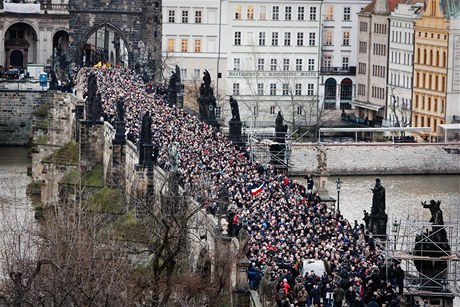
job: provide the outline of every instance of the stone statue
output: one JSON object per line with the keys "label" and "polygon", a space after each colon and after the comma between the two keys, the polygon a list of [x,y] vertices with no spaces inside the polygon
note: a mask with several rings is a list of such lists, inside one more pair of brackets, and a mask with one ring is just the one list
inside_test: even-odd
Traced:
{"label": "stone statue", "polygon": [[117,117],[117,121],[124,122],[125,114],[124,106],[124,102],[123,98],[119,98],[116,103]]}
{"label": "stone statue", "polygon": [[237,100],[236,101],[231,95],[229,100],[232,114],[232,121],[241,121],[240,118],[239,109]]}
{"label": "stone statue", "polygon": [[241,258],[246,258],[249,250],[249,242],[251,238],[251,237],[248,231],[243,227],[240,231],[238,237],[239,244],[238,253],[238,257]]}
{"label": "stone statue", "polygon": [[448,242],[447,233],[444,227],[442,226],[444,225],[443,218],[442,210],[440,208],[441,201],[438,200],[437,202],[433,200],[430,200],[430,204],[427,204],[426,201],[422,203],[423,208],[427,208],[430,210],[431,214],[431,219],[428,221],[432,223],[432,230],[434,238],[434,241],[440,243],[446,243]]}
{"label": "stone statue", "polygon": [[321,145],[316,147],[318,149],[317,162],[318,160],[317,173],[320,175],[326,172],[327,170],[327,157],[326,148],[323,146]]}
{"label": "stone statue", "polygon": [[376,213],[381,213],[385,214],[385,206],[386,208],[385,199],[385,188],[381,185],[381,181],[380,178],[376,178],[376,182],[374,188],[372,189],[373,195],[372,205],[371,212]]}
{"label": "stone statue", "polygon": [[88,83],[87,88],[88,86],[87,93],[87,100],[89,101],[93,101],[93,100],[96,95],[97,91],[97,76],[93,73],[91,73],[88,78]]}
{"label": "stone statue", "polygon": [[203,79],[203,84],[204,86],[209,88],[211,85],[211,77],[208,71],[206,70],[202,73],[204,74]]}
{"label": "stone statue", "polygon": [[143,115],[142,120],[141,131],[140,138],[140,142],[144,144],[151,144],[152,140],[152,133],[151,129],[152,121],[151,117],[150,112],[147,112]]}
{"label": "stone statue", "polygon": [[[423,208],[427,208],[430,210],[431,214],[430,222],[432,223],[431,230],[427,229],[416,237],[413,255],[426,257],[426,259],[414,259],[414,264],[417,270],[420,274],[421,284],[422,285],[421,290],[425,290],[437,292],[443,291],[442,287],[441,287],[443,279],[447,278],[447,274],[448,262],[444,260],[439,259],[440,257],[449,256],[451,249],[448,240],[447,232],[444,226],[442,211],[440,208],[441,201],[437,201],[431,200],[429,204],[422,202]],[[433,258],[437,258],[434,262]]]}
{"label": "stone statue", "polygon": [[59,88],[59,86],[57,78],[55,71],[52,71],[51,73],[51,77],[50,81],[49,90],[58,90]]}
{"label": "stone statue", "polygon": [[173,172],[177,171],[177,168],[179,164],[180,153],[179,144],[176,140],[169,145],[168,153],[169,155],[171,169],[169,169]]}
{"label": "stone statue", "polygon": [[206,69],[203,74],[204,74],[203,78],[203,82],[200,87],[200,96],[198,99],[200,115],[201,119],[206,121],[211,122],[215,121],[215,117],[216,99],[213,93],[213,90],[211,86],[211,76]]}
{"label": "stone statue", "polygon": [[285,143],[286,134],[288,129],[288,127],[287,125],[283,125],[284,119],[282,114],[281,111],[279,111],[275,121],[275,128],[276,136],[276,140],[281,143]]}

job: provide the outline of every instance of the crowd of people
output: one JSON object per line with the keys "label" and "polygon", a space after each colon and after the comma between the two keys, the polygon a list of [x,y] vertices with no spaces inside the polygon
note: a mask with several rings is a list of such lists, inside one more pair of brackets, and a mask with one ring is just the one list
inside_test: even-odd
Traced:
{"label": "crowd of people", "polygon": [[[149,91],[141,78],[132,71],[122,68],[99,70],[83,68],[81,72],[87,76],[92,72],[98,76],[98,91],[101,95],[106,120],[113,122],[116,116],[116,101],[124,98],[125,120],[128,138],[136,144],[138,140],[142,116],[149,111],[152,117],[152,131],[153,141],[159,149],[158,163],[168,169],[168,147],[173,141],[180,145],[180,162],[178,167],[184,187],[206,208],[213,208],[212,214],[219,210],[231,216],[229,223],[229,234],[237,235],[242,227],[250,234],[248,258],[252,263],[247,272],[251,289],[258,289],[263,277],[276,282],[276,290],[273,298],[279,306],[363,306],[398,306],[404,274],[398,263],[386,263],[382,252],[383,247],[366,232],[366,227],[356,221],[350,223],[339,213],[327,207],[315,193],[313,179],[309,176],[307,186],[280,174],[271,166],[262,167],[256,163],[251,163],[246,152],[230,143],[225,135],[191,115],[166,103],[165,91],[161,86]],[[313,271],[301,274],[304,259],[322,260],[326,271],[320,276]],[[256,187],[263,187],[263,192],[251,193]]]}

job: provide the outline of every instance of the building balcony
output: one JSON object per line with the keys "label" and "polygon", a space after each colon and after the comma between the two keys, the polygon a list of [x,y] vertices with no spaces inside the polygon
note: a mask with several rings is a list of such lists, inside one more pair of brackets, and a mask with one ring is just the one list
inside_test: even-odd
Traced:
{"label": "building balcony", "polygon": [[354,66],[349,66],[348,68],[338,67],[321,67],[321,74],[328,75],[356,75],[356,67]]}

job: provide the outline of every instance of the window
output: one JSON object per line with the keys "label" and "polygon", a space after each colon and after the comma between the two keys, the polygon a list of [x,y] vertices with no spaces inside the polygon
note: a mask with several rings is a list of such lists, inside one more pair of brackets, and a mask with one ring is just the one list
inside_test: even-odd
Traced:
{"label": "window", "polygon": [[233,95],[239,95],[240,93],[240,84],[238,83],[233,83]]}
{"label": "window", "polygon": [[309,46],[315,46],[316,44],[316,34],[315,32],[311,32],[310,34],[309,32]]}
{"label": "window", "polygon": [[270,95],[275,96],[276,94],[277,88],[276,83],[271,83],[270,86]]}
{"label": "window", "polygon": [[266,12],[266,6],[261,6],[260,8],[259,19],[261,20],[265,20],[267,19]]}
{"label": "window", "polygon": [[359,44],[359,53],[367,53],[367,42],[364,42],[360,41]]}
{"label": "window", "polygon": [[303,7],[298,7],[298,20],[304,20],[305,16],[305,8]]}
{"label": "window", "polygon": [[308,84],[307,85],[307,96],[313,96],[314,94],[314,84],[310,83]]}
{"label": "window", "polygon": [[188,52],[188,39],[182,39],[181,42],[181,52]]}
{"label": "window", "polygon": [[262,71],[264,70],[264,59],[260,58],[259,60],[258,58],[257,70]]}
{"label": "window", "polygon": [[289,32],[285,32],[284,35],[284,46],[290,46],[291,42],[291,33]]}
{"label": "window", "polygon": [[234,14],[234,18],[237,19],[242,19],[242,6],[240,5],[236,5],[235,7]]}
{"label": "window", "polygon": [[298,83],[300,84],[296,84],[295,87],[295,95],[298,96],[302,95],[302,84]]}
{"label": "window", "polygon": [[310,20],[316,20],[316,7],[310,7]]}
{"label": "window", "polygon": [[260,46],[264,46],[265,45],[265,41],[266,33],[264,32],[259,32],[259,44]]}
{"label": "window", "polygon": [[343,20],[345,21],[349,21],[351,18],[351,8],[349,7],[344,7],[343,16]]}
{"label": "window", "polygon": [[308,69],[309,71],[313,71],[315,68],[315,60],[313,59],[308,59]]}
{"label": "window", "polygon": [[278,44],[278,32],[273,32],[272,35],[272,46],[277,46]]}
{"label": "window", "polygon": [[195,52],[197,53],[201,52],[201,39],[195,39]]}
{"label": "window", "polygon": [[194,73],[193,78],[198,80],[200,77],[200,69],[194,69]]}
{"label": "window", "polygon": [[328,46],[332,46],[333,44],[333,34],[332,30],[327,30],[325,33],[325,45]]}
{"label": "window", "polygon": [[331,66],[332,56],[328,55],[325,55],[323,59],[324,63],[323,64],[325,68],[330,68]]}
{"label": "window", "polygon": [[303,32],[298,32],[297,35],[297,46],[303,46],[304,34]]}
{"label": "window", "polygon": [[263,96],[264,94],[264,84],[262,83],[258,83],[257,86],[257,92],[259,96]]}
{"label": "window", "polygon": [[182,69],[180,70],[181,72],[181,78],[184,80],[188,79],[187,78],[187,69]]}
{"label": "window", "polygon": [[366,63],[358,63],[358,73],[361,74],[366,74],[366,65],[367,67]]}
{"label": "window", "polygon": [[273,114],[271,115],[275,114],[276,110],[276,106],[270,106],[270,114]]}
{"label": "window", "polygon": [[298,115],[302,115],[303,111],[303,107],[301,106],[297,106],[297,113]]}
{"label": "window", "polygon": [[170,52],[174,52],[175,50],[175,40],[173,39],[168,39],[167,46],[167,51]]}
{"label": "window", "polygon": [[215,117],[218,119],[222,118],[222,107],[220,106],[216,106],[215,109]]}
{"label": "window", "polygon": [[289,95],[289,84],[283,84],[282,87],[282,95],[285,96]]}
{"label": "window", "polygon": [[188,23],[188,13],[190,12],[186,11],[182,11],[182,23]]}
{"label": "window", "polygon": [[253,5],[249,5],[247,8],[247,19],[250,20],[254,19],[254,7]]}
{"label": "window", "polygon": [[277,59],[271,59],[270,64],[270,70],[272,71],[276,71],[277,69]]}
{"label": "window", "polygon": [[199,24],[202,23],[202,11],[195,11],[195,23]]}
{"label": "window", "polygon": [[274,6],[272,9],[272,20],[279,20],[279,6]]}
{"label": "window", "polygon": [[175,11],[173,10],[169,10],[169,14],[168,12],[169,17],[168,19],[169,23],[175,23]]}
{"label": "window", "polygon": [[360,27],[360,31],[363,32],[367,32],[368,30],[368,23],[366,22],[360,22],[360,26],[358,27]]}
{"label": "window", "polygon": [[344,70],[348,70],[349,68],[349,58],[347,57],[342,57],[342,67]]}
{"label": "window", "polygon": [[303,63],[302,59],[296,59],[296,71],[302,71],[303,69]]}
{"label": "window", "polygon": [[235,32],[234,37],[234,45],[241,45],[241,32]]}
{"label": "window", "polygon": [[333,15],[334,11],[334,7],[332,6],[326,6],[326,14],[325,19],[328,20],[332,20],[334,19]]}
{"label": "window", "polygon": [[346,31],[344,31],[343,34],[343,45],[345,46],[349,46],[350,44],[350,32]]}
{"label": "window", "polygon": [[364,96],[366,91],[366,86],[363,84],[358,84],[358,95],[360,95]]}
{"label": "window", "polygon": [[240,63],[240,58],[234,58],[233,65],[233,70],[240,70],[240,66],[241,62]]}
{"label": "window", "polygon": [[292,16],[292,7],[288,6],[285,9],[285,20],[291,20]]}
{"label": "window", "polygon": [[288,59],[283,59],[283,70],[285,71],[289,71],[290,65],[290,60]]}
{"label": "window", "polygon": [[258,106],[254,106],[253,109],[253,113],[256,117],[258,114]]}

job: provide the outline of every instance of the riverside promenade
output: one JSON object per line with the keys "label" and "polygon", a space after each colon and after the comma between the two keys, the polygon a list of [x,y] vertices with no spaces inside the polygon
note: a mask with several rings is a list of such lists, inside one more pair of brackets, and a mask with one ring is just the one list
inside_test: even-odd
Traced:
{"label": "riverside promenade", "polygon": [[318,166],[319,147],[326,151],[326,159],[327,171],[330,176],[341,175],[407,175],[430,174],[460,174],[460,143],[412,143],[404,144],[382,143],[348,143],[328,144],[306,143],[294,143],[289,161],[289,174],[294,175],[302,175],[315,172]]}

